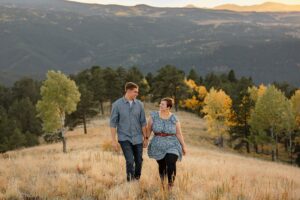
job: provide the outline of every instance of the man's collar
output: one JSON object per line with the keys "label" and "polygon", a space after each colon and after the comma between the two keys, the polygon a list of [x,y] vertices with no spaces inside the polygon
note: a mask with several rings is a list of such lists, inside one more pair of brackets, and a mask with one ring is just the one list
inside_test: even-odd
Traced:
{"label": "man's collar", "polygon": [[[130,101],[126,99],[124,95],[123,98],[123,102],[126,103]],[[135,103],[136,99],[131,100]]]}

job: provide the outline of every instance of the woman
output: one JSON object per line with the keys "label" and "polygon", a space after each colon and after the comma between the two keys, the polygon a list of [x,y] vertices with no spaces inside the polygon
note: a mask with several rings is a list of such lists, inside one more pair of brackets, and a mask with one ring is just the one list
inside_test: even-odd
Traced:
{"label": "woman", "polygon": [[175,115],[169,111],[173,105],[173,98],[165,98],[161,100],[160,105],[159,111],[151,112],[148,122],[147,129],[147,139],[150,136],[152,131],[154,132],[154,136],[150,142],[148,149],[148,154],[150,158],[154,158],[157,162],[159,166],[159,172],[161,180],[163,181],[167,175],[168,181],[168,185],[170,189],[173,185],[176,174],[176,161],[182,159],[182,154],[185,155],[186,153],[186,147],[181,131],[180,123]]}

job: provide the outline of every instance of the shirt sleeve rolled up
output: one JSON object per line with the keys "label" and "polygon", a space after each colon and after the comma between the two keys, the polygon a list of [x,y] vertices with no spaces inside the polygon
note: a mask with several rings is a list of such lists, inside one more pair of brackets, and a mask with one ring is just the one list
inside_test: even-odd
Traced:
{"label": "shirt sleeve rolled up", "polygon": [[117,105],[113,104],[112,107],[110,119],[110,127],[115,128],[117,127],[119,120],[119,115]]}
{"label": "shirt sleeve rolled up", "polygon": [[141,108],[140,123],[142,127],[145,127],[147,124],[145,113],[143,104],[142,103]]}

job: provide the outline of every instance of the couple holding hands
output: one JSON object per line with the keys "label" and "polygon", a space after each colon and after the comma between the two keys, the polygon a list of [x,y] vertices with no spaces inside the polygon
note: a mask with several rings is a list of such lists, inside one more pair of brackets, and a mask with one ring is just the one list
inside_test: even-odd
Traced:
{"label": "couple holding hands", "polygon": [[[152,111],[147,123],[143,103],[135,98],[138,96],[138,85],[132,82],[128,82],[125,86],[125,95],[117,100],[112,104],[112,108],[110,122],[111,133],[113,146],[117,150],[119,142],[126,161],[126,167],[127,181],[138,180],[140,179],[143,159],[142,157],[144,148],[148,147],[148,156],[156,160],[158,164],[160,178],[161,178],[162,183],[167,177],[169,189],[173,186],[176,174],[176,161],[182,159],[182,155],[186,155],[186,146],[183,138],[179,121],[175,114],[171,113],[170,110],[173,105],[173,98],[163,98],[160,103],[159,111]],[[149,138],[153,131],[154,136],[149,143]]]}

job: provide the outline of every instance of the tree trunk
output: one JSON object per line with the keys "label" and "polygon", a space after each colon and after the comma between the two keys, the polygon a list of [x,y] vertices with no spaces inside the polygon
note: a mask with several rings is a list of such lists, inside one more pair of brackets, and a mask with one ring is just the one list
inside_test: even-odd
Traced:
{"label": "tree trunk", "polygon": [[86,119],[86,116],[84,112],[83,114],[83,122],[84,130],[84,134],[87,134]]}
{"label": "tree trunk", "polygon": [[63,135],[62,141],[63,145],[63,153],[67,153],[66,146],[66,139]]}
{"label": "tree trunk", "polygon": [[[276,161],[275,147],[274,142],[275,141],[272,141],[272,161]],[[273,128],[270,129],[272,140],[275,140],[274,139],[274,137]]]}
{"label": "tree trunk", "polygon": [[100,101],[100,106],[101,114],[104,115],[103,101]]}
{"label": "tree trunk", "polygon": [[223,148],[224,144],[223,139],[223,135],[221,135],[220,140],[220,147]]}
{"label": "tree trunk", "polygon": [[[244,134],[246,145],[247,153],[250,153],[250,145],[248,140],[247,140],[249,133],[248,135],[248,131],[247,126],[248,128],[247,117],[246,112],[243,113],[245,113],[244,116],[244,123],[245,121],[244,126]],[[244,110],[245,112],[245,109]]]}
{"label": "tree trunk", "polygon": [[292,132],[290,132],[289,139],[289,145],[290,159],[290,163],[293,164],[293,159],[292,144]]}
{"label": "tree trunk", "polygon": [[276,155],[276,161],[279,157],[279,153],[278,146],[278,137],[276,133],[275,134],[275,141]]}
{"label": "tree trunk", "polygon": [[289,139],[285,139],[284,142],[285,152],[289,152]]}
{"label": "tree trunk", "polygon": [[61,116],[61,131],[62,137],[63,149],[63,153],[67,153],[67,149],[66,144],[67,146],[66,141],[67,139],[65,137],[65,128],[64,130],[65,122],[65,115],[64,112]]}
{"label": "tree trunk", "polygon": [[62,141],[63,147],[63,153],[67,153],[66,146],[66,139],[63,127],[61,130]]}
{"label": "tree trunk", "polygon": [[258,150],[258,146],[257,143],[254,143],[254,147],[256,155],[257,154],[259,154]]}
{"label": "tree trunk", "polygon": [[250,153],[250,146],[248,141],[246,141],[246,145],[247,153]]}

